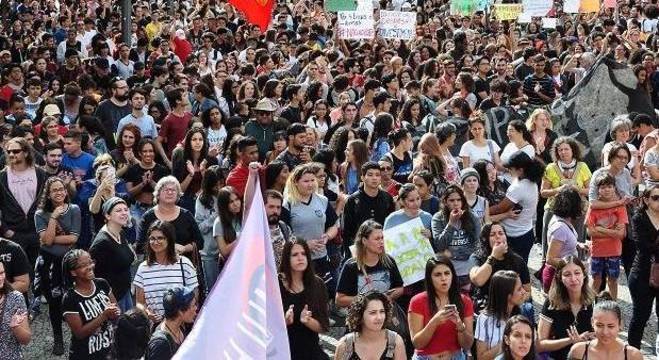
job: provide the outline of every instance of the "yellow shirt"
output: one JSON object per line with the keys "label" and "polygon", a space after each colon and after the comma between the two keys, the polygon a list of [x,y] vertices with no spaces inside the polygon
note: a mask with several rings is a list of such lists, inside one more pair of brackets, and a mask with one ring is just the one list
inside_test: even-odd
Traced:
{"label": "yellow shirt", "polygon": [[151,22],[150,23],[146,25],[145,30],[147,36],[149,40],[150,41],[154,39],[155,37],[159,35],[162,29],[162,24],[158,22],[159,23],[155,23]]}
{"label": "yellow shirt", "polygon": [[[564,184],[573,184],[580,190],[585,188],[592,174],[590,170],[586,164],[582,162],[577,163],[577,167],[575,172],[571,179],[564,178],[558,165],[554,161],[545,168],[544,179],[550,183],[552,189],[556,188]],[[550,209],[553,203],[554,197],[552,196],[546,201],[545,209]]]}

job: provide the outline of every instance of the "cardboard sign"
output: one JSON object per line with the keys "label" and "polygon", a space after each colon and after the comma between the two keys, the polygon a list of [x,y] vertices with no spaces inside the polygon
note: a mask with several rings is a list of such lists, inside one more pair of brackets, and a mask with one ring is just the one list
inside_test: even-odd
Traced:
{"label": "cardboard sign", "polygon": [[416,13],[414,12],[391,11],[381,10],[378,31],[378,36],[382,38],[412,40],[416,38]]}
{"label": "cardboard sign", "polygon": [[595,13],[599,12],[600,8],[600,4],[599,0],[581,0],[580,12],[583,13]]}
{"label": "cardboard sign", "polygon": [[542,27],[546,29],[555,29],[557,25],[557,18],[553,18],[543,17],[542,20]]}
{"label": "cardboard sign", "polygon": [[522,12],[523,9],[522,4],[494,4],[494,10],[497,19],[502,21],[507,20],[516,20]]}
{"label": "cardboard sign", "polygon": [[372,12],[354,11],[340,11],[337,13],[338,17],[338,35],[340,39],[371,39],[375,37],[374,21]]}
{"label": "cardboard sign", "polygon": [[425,267],[427,262],[434,254],[432,247],[428,239],[420,233],[424,228],[422,220],[418,217],[412,220],[384,231],[385,252],[394,258],[399,271],[403,280],[404,285],[407,286],[424,279],[425,275]]}
{"label": "cardboard sign", "polygon": [[566,13],[579,13],[579,11],[581,4],[581,0],[565,0],[564,3],[563,7],[563,11]]}

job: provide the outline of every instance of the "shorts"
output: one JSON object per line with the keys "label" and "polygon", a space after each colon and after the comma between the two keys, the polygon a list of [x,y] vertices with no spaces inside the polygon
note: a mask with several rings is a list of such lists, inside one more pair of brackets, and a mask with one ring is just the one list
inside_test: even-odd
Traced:
{"label": "shorts", "polygon": [[606,274],[608,278],[614,279],[618,278],[620,274],[620,270],[621,260],[620,256],[615,256],[611,257],[591,257],[591,275],[603,277],[602,275]]}

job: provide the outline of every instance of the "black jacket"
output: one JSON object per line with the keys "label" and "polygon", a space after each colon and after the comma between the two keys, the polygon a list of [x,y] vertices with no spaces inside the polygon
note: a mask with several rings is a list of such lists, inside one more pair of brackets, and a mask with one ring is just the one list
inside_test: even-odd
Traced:
{"label": "black jacket", "polygon": [[9,189],[8,182],[7,167],[0,172],[0,206],[1,218],[0,233],[3,234],[8,230],[12,230],[17,234],[22,234],[24,235],[31,234],[36,236],[36,231],[34,219],[35,212],[36,212],[43,187],[48,176],[45,171],[38,167],[35,167],[37,182],[37,195],[27,214],[25,214],[19,203]]}

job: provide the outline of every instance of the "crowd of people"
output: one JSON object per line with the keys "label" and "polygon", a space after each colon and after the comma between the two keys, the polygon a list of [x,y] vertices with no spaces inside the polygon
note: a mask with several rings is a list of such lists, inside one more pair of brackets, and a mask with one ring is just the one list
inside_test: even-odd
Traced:
{"label": "crowd of people", "polygon": [[[603,6],[597,14],[565,14],[559,0],[551,10],[559,25],[548,30],[537,17],[526,23],[499,20],[491,11],[451,15],[448,0],[373,1],[376,19],[380,10],[416,11],[415,40],[385,39],[344,40],[338,36],[336,13],[327,11],[322,0],[276,2],[270,26],[264,32],[224,0],[132,1],[130,29],[122,29],[121,1],[15,0],[0,2],[0,250],[0,352],[2,359],[19,359],[32,339],[31,325],[47,305],[52,334],[52,355],[77,359],[170,359],[194,323],[197,313],[240,241],[244,208],[243,199],[251,163],[258,163],[292,359],[327,359],[318,337],[344,317],[347,330],[336,346],[335,359],[641,359],[641,338],[654,308],[659,313],[659,131],[656,113],[631,112],[609,117],[599,128],[609,133],[601,154],[588,161],[583,144],[559,130],[548,105],[573,89],[600,57],[609,59],[635,75],[637,94],[659,107],[659,10],[655,0],[618,0],[614,9]],[[385,246],[386,231],[413,222],[421,224],[420,239],[433,249],[421,281],[405,284],[397,260]],[[496,107],[517,115],[496,141],[487,113]],[[634,304],[631,319],[625,324],[617,299],[625,282]],[[532,305],[532,275],[539,279],[546,298],[539,312]],[[532,274],[528,265],[535,243],[542,255],[542,269]],[[71,332],[70,349],[64,349],[64,326]],[[626,343],[618,337],[627,328]]]}

